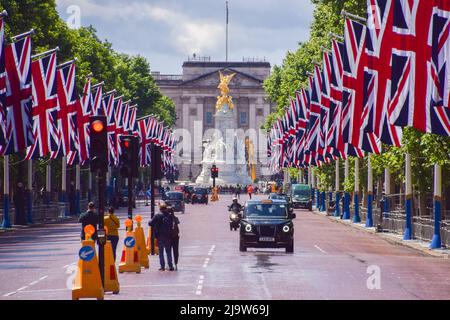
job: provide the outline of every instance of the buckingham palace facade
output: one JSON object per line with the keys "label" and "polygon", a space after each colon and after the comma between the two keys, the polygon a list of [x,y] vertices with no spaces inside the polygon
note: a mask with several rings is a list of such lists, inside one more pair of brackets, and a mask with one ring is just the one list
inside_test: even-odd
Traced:
{"label": "buckingham palace facade", "polygon": [[[230,84],[230,91],[235,107],[236,127],[245,131],[250,129],[259,130],[271,111],[271,106],[263,87],[264,80],[270,75],[271,65],[267,62],[247,59],[241,62],[218,62],[212,61],[208,58],[190,58],[182,64],[182,75],[165,75],[158,72],[152,72],[153,76],[162,93],[172,99],[176,106],[177,120],[174,129],[184,129],[194,133],[194,124],[197,130],[200,123],[202,133],[215,127],[216,102],[219,91],[217,87],[219,83],[219,71],[226,74],[236,73]],[[190,164],[185,163],[177,165],[180,171],[180,179],[193,179],[200,173],[202,152],[200,146],[199,150],[192,149],[192,155],[175,155],[184,159],[190,158]],[[266,172],[265,167],[267,153],[264,141],[254,142],[259,145],[257,156],[257,170],[259,179]]]}

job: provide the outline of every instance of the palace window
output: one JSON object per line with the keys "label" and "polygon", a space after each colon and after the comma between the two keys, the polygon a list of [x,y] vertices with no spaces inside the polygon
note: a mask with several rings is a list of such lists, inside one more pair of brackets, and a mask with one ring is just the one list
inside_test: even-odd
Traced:
{"label": "palace window", "polygon": [[248,125],[248,113],[245,111],[241,111],[239,114],[239,124],[240,126],[244,126]]}
{"label": "palace window", "polygon": [[205,125],[208,126],[212,126],[213,124],[213,115],[211,111],[206,111],[205,114]]}

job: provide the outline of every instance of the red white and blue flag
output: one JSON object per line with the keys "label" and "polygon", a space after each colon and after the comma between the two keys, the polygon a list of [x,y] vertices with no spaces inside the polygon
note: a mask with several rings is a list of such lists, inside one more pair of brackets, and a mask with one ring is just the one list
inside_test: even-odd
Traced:
{"label": "red white and blue flag", "polygon": [[0,148],[2,154],[9,154],[16,153],[32,145],[34,141],[33,136],[32,100],[31,69],[31,48],[32,44],[30,35],[23,38],[5,47],[6,85],[6,91],[4,105],[6,109],[6,145]]}
{"label": "red white and blue flag", "polygon": [[57,96],[57,56],[55,52],[51,54],[33,62],[31,66],[32,72],[32,82],[33,104],[32,108],[33,120],[33,132],[34,144],[27,148],[26,160],[45,157],[52,151],[57,151],[60,139],[59,132],[57,114],[59,110],[59,106]]}

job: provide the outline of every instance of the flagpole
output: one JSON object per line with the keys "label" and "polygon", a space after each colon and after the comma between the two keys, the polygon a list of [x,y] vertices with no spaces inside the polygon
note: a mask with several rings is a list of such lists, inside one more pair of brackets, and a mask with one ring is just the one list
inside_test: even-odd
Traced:
{"label": "flagpole", "polygon": [[335,212],[334,216],[337,217],[341,216],[340,215],[340,205],[339,207],[340,199],[340,195],[339,191],[340,187],[340,183],[339,166],[339,160],[338,158],[335,162],[335,190],[336,194],[335,205]]}
{"label": "flagpole", "polygon": [[367,21],[367,19],[363,17],[358,16],[350,13],[344,10],[341,11],[341,16],[347,17],[352,19],[355,20],[359,20],[361,22],[366,23]]}
{"label": "flagpole", "polygon": [[228,1],[226,1],[226,62],[228,62],[228,30],[229,18],[229,14]]}
{"label": "flagpole", "polygon": [[411,174],[411,154],[408,153],[406,154],[405,173],[406,182],[405,180],[406,187],[405,196],[405,210],[406,214],[405,221],[405,227],[403,240],[412,240],[412,227],[411,222],[412,208],[412,183]]}
{"label": "flagpole", "polygon": [[35,31],[36,30],[32,29],[29,31],[16,36],[11,37],[12,42],[16,42],[19,41],[24,38],[35,33]]}
{"label": "flagpole", "polygon": [[4,182],[3,187],[4,185],[3,196],[3,221],[1,227],[4,228],[11,228],[11,224],[9,214],[10,203],[9,198],[9,191],[10,187],[9,180],[9,156],[5,154],[4,159]]}
{"label": "flagpole", "polygon": [[31,159],[29,160],[28,161],[28,179],[26,195],[27,195],[27,221],[30,225],[31,224],[33,223],[32,212],[32,188],[33,168],[33,164]]}
{"label": "flagpole", "polygon": [[[349,218],[350,220],[350,206],[349,208],[350,202],[350,195],[346,190],[344,193],[344,202],[343,215],[342,219],[348,220]],[[348,159],[349,158],[345,159],[344,170],[344,181],[347,182],[348,182],[349,176],[349,161]]]}
{"label": "flagpole", "polygon": [[61,51],[60,50],[59,46],[58,46],[53,49],[31,56],[31,59],[35,59],[40,58],[44,56],[47,56],[53,54],[55,52]]}
{"label": "flagpole", "polygon": [[361,219],[359,213],[359,159],[357,156],[355,159],[354,171],[355,169],[355,176],[354,197],[354,208],[353,223],[357,223],[361,222]]}
{"label": "flagpole", "polygon": [[63,203],[64,207],[64,216],[67,217],[69,213],[68,211],[67,204],[67,158],[65,155],[62,159],[62,192],[61,199]]}
{"label": "flagpole", "polygon": [[367,199],[368,203],[367,206],[367,210],[366,227],[373,227],[373,172],[370,154],[368,157],[368,186],[367,191],[368,189],[367,195]]}
{"label": "flagpole", "polygon": [[80,181],[81,171],[80,166],[78,163],[76,166],[76,170],[75,189],[75,212],[78,216],[81,212],[80,203]]}
{"label": "flagpole", "polygon": [[51,199],[51,159],[50,159],[47,164],[46,169],[46,188],[45,197],[44,201],[46,206],[49,207]]}
{"label": "flagpole", "polygon": [[74,63],[78,61],[78,59],[76,58],[73,59],[68,61],[61,64],[57,66],[57,69],[61,69]]}
{"label": "flagpole", "polygon": [[92,173],[90,169],[89,168],[88,179],[88,202],[91,202],[92,200]]}
{"label": "flagpole", "polygon": [[434,210],[433,208],[434,214],[434,234],[430,245],[430,249],[438,249],[442,247],[440,232],[441,227],[442,201],[442,168],[439,164],[435,164],[434,169]]}

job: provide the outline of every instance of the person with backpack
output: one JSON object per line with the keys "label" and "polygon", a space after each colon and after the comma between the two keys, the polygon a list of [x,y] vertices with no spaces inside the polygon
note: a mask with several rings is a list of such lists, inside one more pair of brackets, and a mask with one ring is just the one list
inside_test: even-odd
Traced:
{"label": "person with backpack", "polygon": [[153,217],[149,223],[149,226],[153,228],[156,238],[158,242],[159,251],[160,267],[159,271],[165,271],[165,261],[164,252],[166,253],[167,257],[168,266],[170,271],[174,271],[172,256],[172,232],[174,220],[168,207],[165,202],[160,202],[160,212]]}

